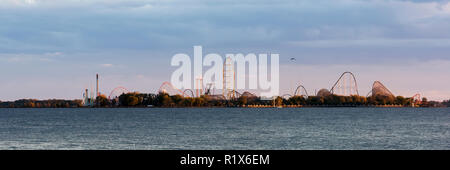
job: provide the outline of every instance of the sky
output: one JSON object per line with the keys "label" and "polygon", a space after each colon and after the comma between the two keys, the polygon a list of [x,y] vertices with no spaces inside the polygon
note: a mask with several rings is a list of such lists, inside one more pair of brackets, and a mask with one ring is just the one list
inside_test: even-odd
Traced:
{"label": "sky", "polygon": [[192,54],[194,45],[203,45],[204,54],[215,53],[223,55],[227,53],[280,53],[280,94],[292,93],[297,85],[302,84],[311,93],[322,88],[330,88],[343,72],[350,71],[356,75],[361,96],[369,92],[374,81],[379,80],[395,94],[410,97],[417,93],[432,100],[445,100],[450,98],[450,0],[433,1],[417,0],[244,0],[235,1],[227,0],[0,0],[0,100],[5,101],[25,98],[42,99],[80,99],[85,88],[95,88],[95,73],[100,73],[100,91],[108,95],[116,86],[123,86],[132,91],[155,93],[163,81],[170,81],[170,76],[177,67],[170,67],[171,57],[178,53]]}

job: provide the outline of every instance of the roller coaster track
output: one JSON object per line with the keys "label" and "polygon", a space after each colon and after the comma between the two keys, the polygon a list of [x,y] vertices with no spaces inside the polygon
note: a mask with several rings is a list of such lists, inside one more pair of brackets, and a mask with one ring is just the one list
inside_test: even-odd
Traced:
{"label": "roller coaster track", "polygon": [[[330,91],[333,94],[337,94],[337,90],[344,93],[342,94],[345,96],[347,96],[354,95],[351,90],[355,90],[357,95],[359,96],[359,94],[357,82],[355,75],[351,72],[344,72],[339,78],[336,82],[332,87]],[[345,75],[350,75],[353,80],[353,84],[350,79],[349,82],[348,86],[347,87],[346,80],[344,80],[344,76],[347,76]]]}
{"label": "roller coaster track", "polygon": [[[191,94],[192,95],[187,97],[194,97],[194,92],[190,89],[186,89],[183,91],[183,95],[184,93],[186,95],[187,93],[185,92],[190,92]],[[187,96],[185,96],[185,97],[186,97]]]}
{"label": "roller coaster track", "polygon": [[306,89],[303,85],[299,85],[294,92],[293,96],[299,96],[299,89],[301,93],[301,89],[303,89],[305,91],[306,97],[309,97],[308,93]]}
{"label": "roller coaster track", "polygon": [[415,104],[415,105],[419,105],[423,103],[422,102],[421,95],[420,94],[416,94],[412,97],[411,98],[411,102]]}
{"label": "roller coaster track", "polygon": [[[181,96],[186,97],[185,91],[184,93],[182,90],[176,88],[169,82],[163,82],[158,91],[161,92],[166,92],[166,90],[169,90],[164,88],[166,86],[170,87],[172,89],[176,90],[178,94],[183,95]],[[193,93],[192,90],[191,92]]]}
{"label": "roller coaster track", "polygon": [[115,88],[110,92],[110,93],[108,97],[108,99],[112,99],[110,98],[115,96],[113,96],[115,92],[119,92],[119,90],[122,90],[122,93],[127,93],[130,91],[124,87],[120,86]]}
{"label": "roller coaster track", "polygon": [[287,99],[291,98],[293,96],[289,94],[284,94],[282,97],[282,98]]}
{"label": "roller coaster track", "polygon": [[395,95],[383,84],[379,81],[375,81],[372,86],[371,96],[372,94],[372,96],[377,95],[382,95],[395,97]]}

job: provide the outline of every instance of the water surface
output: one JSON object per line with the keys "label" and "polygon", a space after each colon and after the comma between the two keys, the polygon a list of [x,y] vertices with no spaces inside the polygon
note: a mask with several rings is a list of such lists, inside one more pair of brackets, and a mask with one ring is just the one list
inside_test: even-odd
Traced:
{"label": "water surface", "polygon": [[406,149],[450,149],[450,108],[282,108],[175,108],[128,108],[116,109],[0,109],[0,149],[295,149]]}

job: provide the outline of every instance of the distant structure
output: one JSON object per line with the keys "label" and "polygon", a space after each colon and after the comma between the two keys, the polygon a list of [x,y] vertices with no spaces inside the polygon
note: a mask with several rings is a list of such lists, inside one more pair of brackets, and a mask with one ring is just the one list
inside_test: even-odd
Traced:
{"label": "distant structure", "polygon": [[100,75],[96,74],[96,97],[100,96],[99,89],[99,76]]}
{"label": "distant structure", "polygon": [[[185,92],[186,92],[186,90],[184,91],[180,90],[175,87],[169,82],[163,82],[158,91],[158,92],[162,93],[166,93],[170,95],[176,95],[176,94],[180,95],[184,97],[190,97],[192,96],[187,96]],[[191,91],[190,91],[191,93],[193,92]]]}
{"label": "distant structure", "polygon": [[235,80],[236,74],[235,76],[234,61],[231,57],[227,57],[225,60],[223,68],[223,97],[224,95],[227,100],[233,99],[236,97]]}
{"label": "distant structure", "polygon": [[120,86],[115,88],[110,92],[110,93],[108,97],[108,99],[112,100],[117,98],[118,97],[123,94],[129,93],[129,90],[127,88]]}
{"label": "distant structure", "polygon": [[214,84],[212,83],[208,83],[206,86],[204,95],[208,97],[208,99],[213,100],[226,100],[226,97],[222,94],[215,94],[214,91]]}
{"label": "distant structure", "polygon": [[325,89],[322,89],[318,91],[317,96],[320,97],[325,97],[333,95],[332,94],[329,90]]}
{"label": "distant structure", "polygon": [[331,94],[335,95],[346,96],[359,95],[358,87],[356,78],[352,72],[344,72],[339,78],[330,90]]}
{"label": "distant structure", "polygon": [[[236,79],[235,64],[233,58],[227,57],[223,64],[223,85],[222,94],[214,94],[214,89],[215,87],[213,83],[204,84],[202,77],[197,77],[195,80],[195,89],[186,89],[183,91],[174,87],[170,82],[164,82],[158,91],[167,93],[171,95],[179,94],[185,97],[199,97],[203,95],[212,100],[233,100],[243,96],[250,98],[257,98],[260,100],[272,100],[276,97],[259,97],[247,91],[241,94],[236,89],[235,83]],[[351,72],[348,71],[341,74],[337,81],[333,85],[330,89],[324,88],[320,89],[319,91],[315,90],[313,96],[321,97],[338,96],[360,96],[356,76]],[[374,96],[394,97],[396,96],[385,86],[379,81],[375,81],[372,86],[371,90],[366,97]],[[285,99],[296,96],[302,96],[306,98],[310,97],[305,87],[302,84],[298,85],[293,94],[285,94],[280,97],[287,98]],[[420,94],[416,94],[411,98],[407,98],[416,106],[422,103],[420,96]],[[98,74],[97,76],[97,91],[98,89]]]}
{"label": "distant structure", "polygon": [[303,85],[299,85],[294,92],[293,96],[302,96],[307,98],[309,97],[308,93],[306,89]]}
{"label": "distant structure", "polygon": [[218,100],[223,101],[228,100],[221,94],[217,94],[219,95],[207,95],[208,99],[212,100],[216,100],[217,101]]}
{"label": "distant structure", "polygon": [[94,93],[91,86],[90,94],[88,89],[85,89],[83,93],[83,98],[82,102],[83,106],[90,107],[90,106],[94,106],[94,102],[96,98],[96,97],[100,96],[99,87],[99,76],[100,75],[96,74],[96,84],[95,95]]}
{"label": "distant structure", "polygon": [[251,93],[247,91],[243,92],[240,96],[240,97],[244,97],[247,98],[247,102],[252,102],[258,100],[258,96],[255,96],[257,95]]}
{"label": "distant structure", "polygon": [[119,101],[119,97],[120,95],[129,93],[129,90],[124,87],[120,86],[115,88],[110,92],[110,93],[108,97],[108,98],[112,103],[114,105],[118,106],[120,104]]}
{"label": "distant structure", "polygon": [[416,94],[410,99],[411,101],[411,106],[414,107],[420,106],[422,103],[422,99],[420,94]]}
{"label": "distant structure", "polygon": [[201,77],[197,77],[196,80],[196,89],[195,87],[196,93],[196,97],[200,97],[203,93],[203,78]]}
{"label": "distant structure", "polygon": [[395,95],[379,81],[375,81],[373,84],[371,94],[373,96],[381,96],[390,97],[394,97]]}
{"label": "distant structure", "polygon": [[254,98],[254,99],[259,98],[257,96],[247,91],[246,91],[240,95],[242,96],[240,97]]}
{"label": "distant structure", "polygon": [[236,77],[234,60],[230,57],[227,57],[223,64],[223,82],[222,94],[214,94],[215,85],[213,83],[209,83],[204,86],[203,77],[195,77],[194,88],[192,89],[184,89],[184,91],[175,87],[169,82],[163,82],[159,89],[159,92],[163,92],[170,95],[174,95],[178,94],[184,97],[199,97],[205,95],[214,100],[230,100],[238,98],[241,94],[236,91],[235,83]]}
{"label": "distant structure", "polygon": [[213,88],[214,84],[213,83],[209,83],[206,85],[205,92],[204,94],[207,95],[214,95],[214,88],[212,92],[211,89]]}
{"label": "distant structure", "polygon": [[[184,97],[195,97],[193,91],[190,89],[185,89],[183,92]],[[190,96],[188,95],[190,92],[191,95]]]}
{"label": "distant structure", "polygon": [[285,99],[290,99],[288,98],[294,97],[290,94],[285,94],[281,96],[281,97]]}
{"label": "distant structure", "polygon": [[89,95],[89,90],[87,89],[85,89],[85,92],[83,94],[83,98],[82,102],[83,106],[90,107],[90,106],[94,106],[94,100],[95,100],[93,95],[91,95],[93,94]]}

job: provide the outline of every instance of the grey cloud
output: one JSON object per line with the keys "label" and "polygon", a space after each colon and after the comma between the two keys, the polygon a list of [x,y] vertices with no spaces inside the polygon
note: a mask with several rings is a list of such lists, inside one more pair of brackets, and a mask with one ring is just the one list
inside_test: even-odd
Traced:
{"label": "grey cloud", "polygon": [[[255,0],[233,1],[183,1],[179,0],[171,1],[136,0],[130,1],[115,0],[111,1],[64,1],[36,0],[35,4],[24,7],[24,5],[2,9],[0,17],[5,22],[0,27],[0,42],[6,42],[0,46],[0,50],[14,52],[20,51],[43,52],[54,50],[71,51],[123,50],[155,50],[191,47],[198,44],[215,48],[244,48],[249,47],[272,48],[280,47],[291,42],[304,42],[308,44],[317,44],[317,42],[328,42],[349,43],[340,46],[352,46],[352,42],[368,42],[372,41],[377,42],[381,39],[389,39],[393,42],[408,42],[423,39],[433,44],[450,39],[450,15],[443,6],[448,5],[445,1],[428,2],[408,1],[367,1],[353,0],[331,1],[296,1],[292,0],[282,1]],[[389,44],[370,43],[374,46],[380,45],[385,46]]]}

